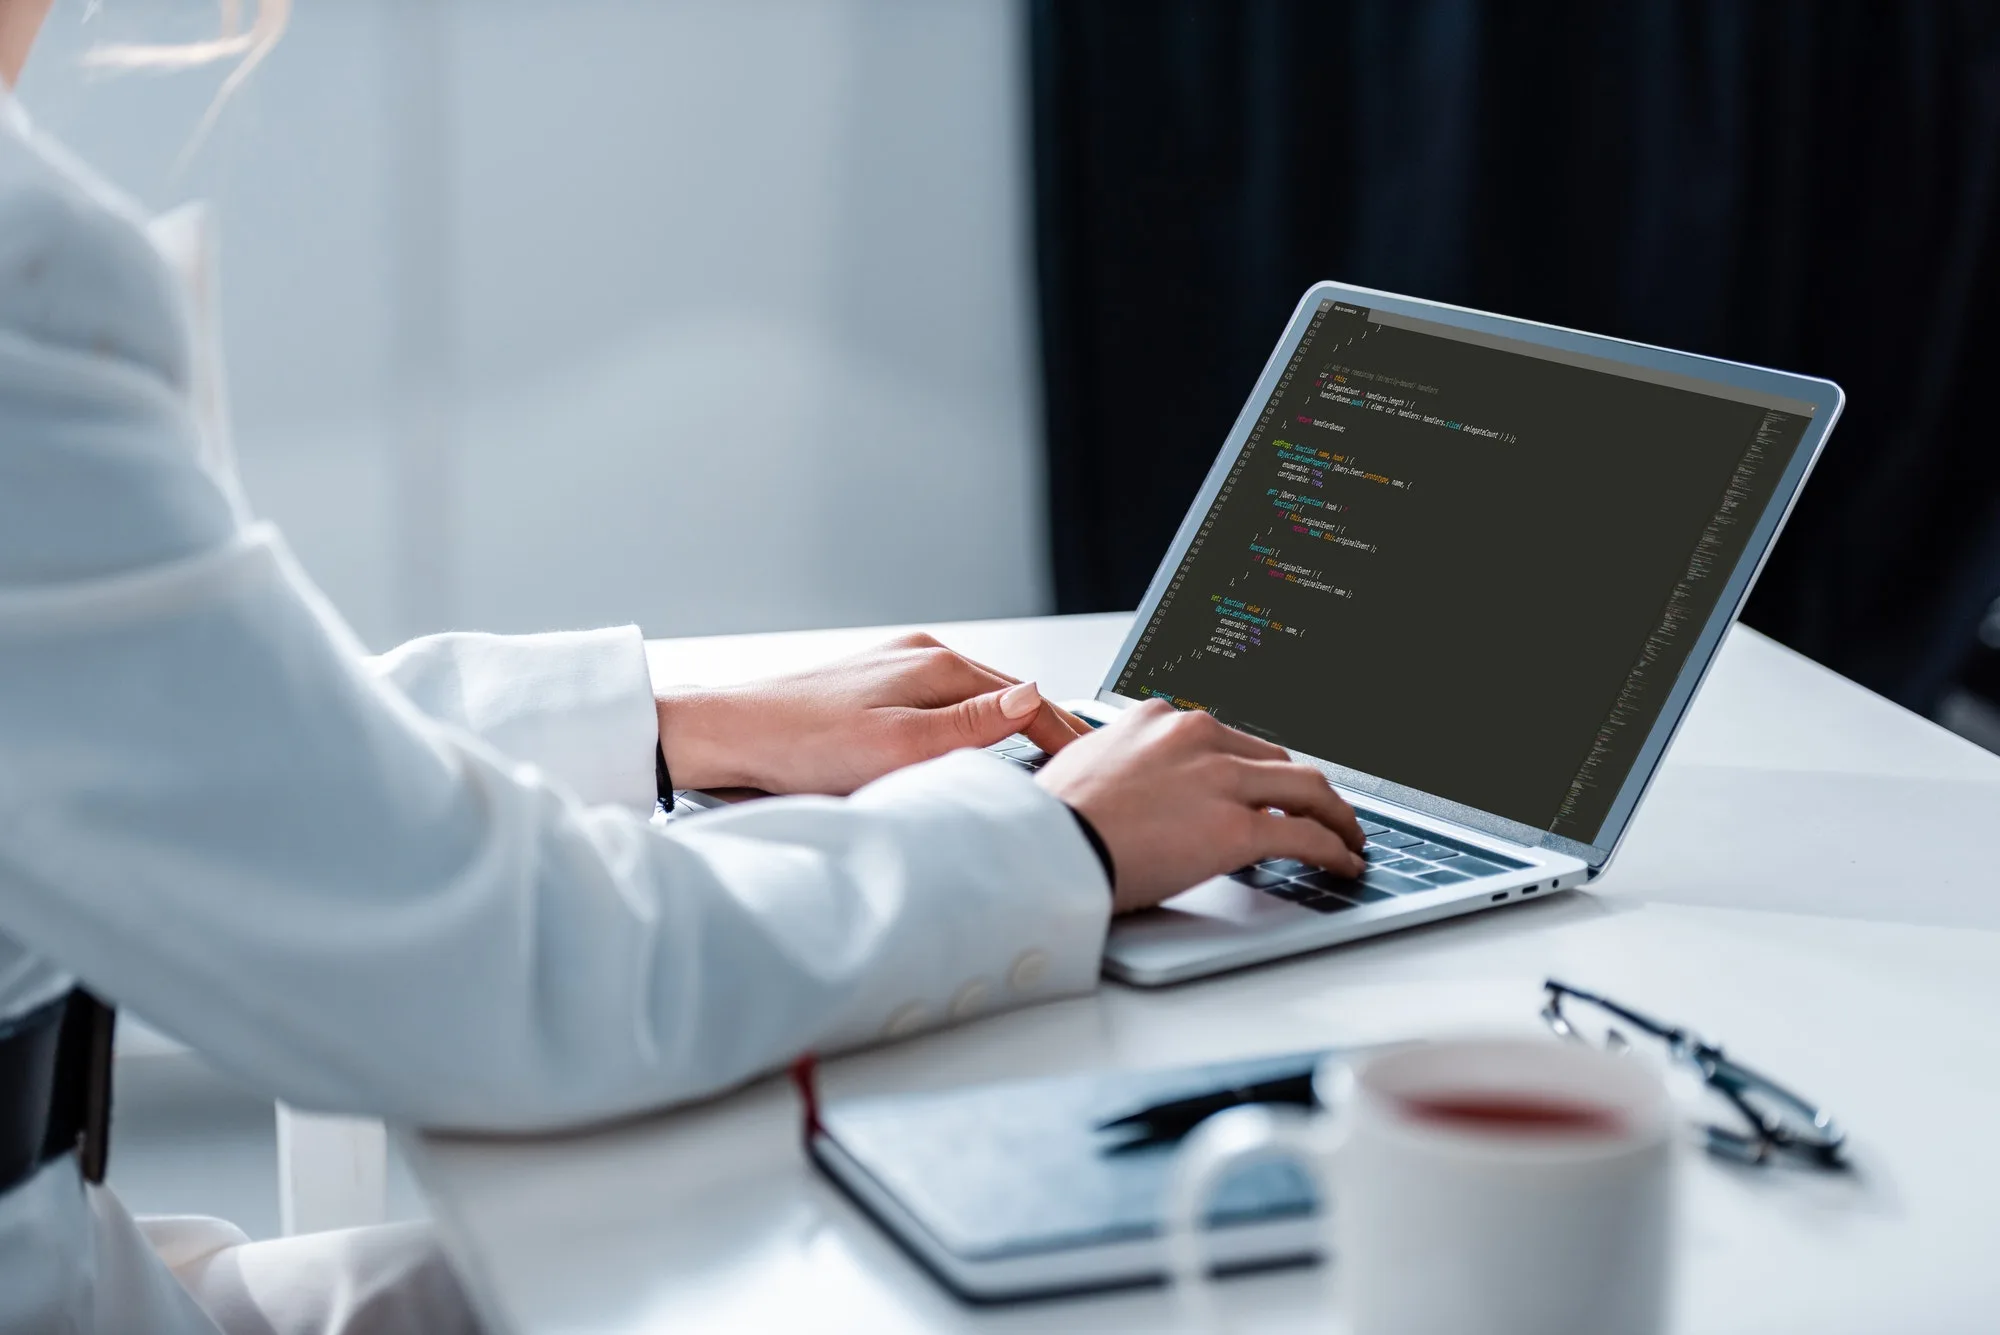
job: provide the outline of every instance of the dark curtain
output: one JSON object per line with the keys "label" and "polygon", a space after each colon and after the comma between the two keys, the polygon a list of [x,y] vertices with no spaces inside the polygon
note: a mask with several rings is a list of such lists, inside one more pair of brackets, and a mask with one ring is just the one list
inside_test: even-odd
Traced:
{"label": "dark curtain", "polygon": [[1298,296],[1313,280],[1332,278],[1837,379],[1850,405],[1754,595],[1746,620],[1879,692],[1924,710],[1953,678],[2000,583],[2000,459],[1987,408],[2000,337],[2000,6],[1963,3],[1749,2],[1393,0],[1331,2],[1031,0],[1036,211],[1054,564],[1060,608],[1073,612],[1134,606]]}

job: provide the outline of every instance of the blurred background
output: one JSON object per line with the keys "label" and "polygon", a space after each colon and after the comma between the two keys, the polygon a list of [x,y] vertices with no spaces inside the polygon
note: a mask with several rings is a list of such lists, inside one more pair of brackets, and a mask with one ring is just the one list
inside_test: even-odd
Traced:
{"label": "blurred background", "polygon": [[248,491],[371,646],[454,625],[510,632],[637,621],[653,636],[1042,612],[1050,606],[1031,254],[1024,12],[1007,0],[296,0],[292,28],[180,170],[176,169],[224,71],[100,76],[80,67],[91,44],[212,35],[215,0],[59,0],[20,90],[34,120],[151,207],[205,197],[220,213],[224,318],[237,447]]}
{"label": "blurred background", "polygon": [[[1057,600],[1065,610],[1133,604],[1299,292],[1323,276],[1838,380],[1850,396],[1845,414],[1753,595],[1745,620],[1866,686],[1994,744],[2000,637],[2000,460],[1985,401],[2000,340],[2000,7],[1940,0],[1884,5],[1843,0],[1631,0],[1620,4],[1399,0],[1300,3],[1175,0],[1147,10],[1085,0],[1035,0],[1032,17],[1037,229]],[[1144,438],[1157,468],[1133,479],[1109,446]]]}
{"label": "blurred background", "polygon": [[[1838,379],[1850,405],[1753,598],[1746,620],[1849,677],[2000,751],[2000,453],[1984,403],[2000,335],[2000,7],[1949,0],[1633,0],[1617,5],[1516,0],[298,0],[293,30],[180,167],[220,72],[103,78],[80,69],[90,44],[212,32],[211,0],[60,0],[21,94],[37,121],[153,208],[202,197],[218,205],[236,441],[249,490],[371,645],[453,625],[507,631],[637,620],[652,636],[1132,607],[1300,292],[1329,277]],[[154,1183],[128,1140],[122,1171],[141,1208],[210,1208],[172,1174]],[[211,1173],[204,1200],[261,1227],[274,1211],[256,1183]]]}

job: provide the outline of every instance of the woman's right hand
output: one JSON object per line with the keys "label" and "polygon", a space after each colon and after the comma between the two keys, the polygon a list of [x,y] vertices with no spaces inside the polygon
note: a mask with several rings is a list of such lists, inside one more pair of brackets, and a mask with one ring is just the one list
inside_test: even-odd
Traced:
{"label": "woman's right hand", "polygon": [[1284,749],[1223,725],[1206,713],[1180,711],[1155,699],[1126,710],[1116,721],[1076,740],[1052,758],[1037,777],[1046,789],[1088,818],[1108,847],[1115,867],[1114,906],[1121,913],[1151,907],[1212,876],[1271,858],[1288,857],[1355,877],[1365,868],[1360,852],[1365,840],[1353,810],[1316,768],[1291,761]]}

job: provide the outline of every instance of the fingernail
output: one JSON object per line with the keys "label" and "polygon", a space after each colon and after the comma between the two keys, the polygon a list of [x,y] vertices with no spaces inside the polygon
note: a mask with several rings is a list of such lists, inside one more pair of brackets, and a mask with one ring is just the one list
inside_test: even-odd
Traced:
{"label": "fingernail", "polygon": [[1028,717],[1039,708],[1040,696],[1037,684],[1031,681],[1018,684],[1010,688],[1000,696],[999,702],[1002,713],[1009,718],[1016,719]]}

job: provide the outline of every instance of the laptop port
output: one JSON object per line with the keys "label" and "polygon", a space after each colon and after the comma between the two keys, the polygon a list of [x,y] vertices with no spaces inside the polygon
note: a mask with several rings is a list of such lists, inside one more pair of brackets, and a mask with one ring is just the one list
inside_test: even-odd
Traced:
{"label": "laptop port", "polygon": [[1492,902],[1500,902],[1508,899],[1508,892],[1504,891],[1493,894],[1490,898]]}
{"label": "laptop port", "polygon": [[1521,888],[1520,892],[1523,896],[1535,893],[1541,888],[1538,884],[1531,884]]}

